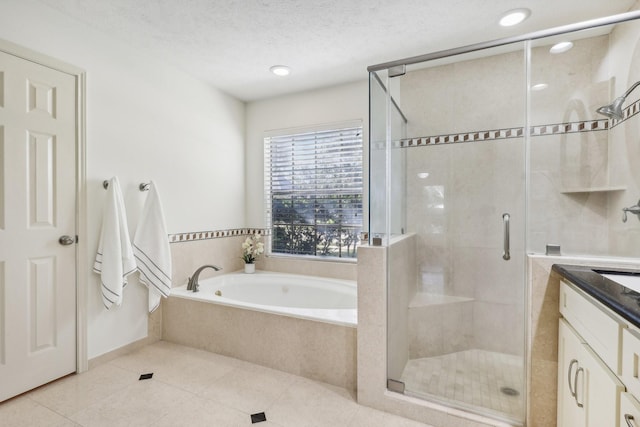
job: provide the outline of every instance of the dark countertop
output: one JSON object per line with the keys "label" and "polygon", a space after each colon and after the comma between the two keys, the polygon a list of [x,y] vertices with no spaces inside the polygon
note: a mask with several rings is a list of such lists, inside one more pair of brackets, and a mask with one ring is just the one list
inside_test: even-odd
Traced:
{"label": "dark countertop", "polygon": [[562,276],[593,297],[607,307],[640,329],[640,293],[633,292],[619,284],[600,275],[595,271],[618,274],[640,274],[640,270],[595,267],[554,264],[552,270]]}

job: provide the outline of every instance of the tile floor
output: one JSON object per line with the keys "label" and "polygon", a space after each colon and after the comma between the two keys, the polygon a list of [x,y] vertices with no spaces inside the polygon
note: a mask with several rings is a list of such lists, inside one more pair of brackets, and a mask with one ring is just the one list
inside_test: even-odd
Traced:
{"label": "tile floor", "polygon": [[[409,360],[402,375],[406,391],[419,396],[433,397],[477,407],[482,411],[489,410],[498,415],[505,415],[514,419],[521,419],[523,412],[523,361],[521,357],[500,353],[473,349],[440,356]],[[506,394],[500,391],[504,386],[519,392],[517,396]]]}
{"label": "tile floor", "polygon": [[[212,353],[161,341],[97,367],[83,374],[69,376],[0,404],[0,426],[53,426],[57,427],[76,426],[158,426],[190,426],[252,426],[250,414],[265,412],[267,421],[253,424],[262,427],[313,426],[348,427],[418,427],[427,425],[358,405],[352,393],[340,388]],[[139,375],[153,371],[152,379],[139,381]]]}

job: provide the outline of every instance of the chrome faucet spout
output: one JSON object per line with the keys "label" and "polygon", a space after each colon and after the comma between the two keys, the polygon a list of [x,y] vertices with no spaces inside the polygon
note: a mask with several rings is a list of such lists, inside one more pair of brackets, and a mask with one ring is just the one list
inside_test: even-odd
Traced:
{"label": "chrome faucet spout", "polygon": [[204,265],[199,267],[188,280],[187,290],[190,290],[194,292],[199,292],[199,286],[198,279],[200,274],[203,270],[207,268],[211,268],[217,271],[222,270],[222,268],[214,265]]}
{"label": "chrome faucet spout", "polygon": [[623,222],[627,222],[627,213],[631,213],[637,215],[639,220],[640,220],[640,199],[637,204],[633,206],[626,208],[626,207],[622,209],[623,213],[623,217],[622,220]]}

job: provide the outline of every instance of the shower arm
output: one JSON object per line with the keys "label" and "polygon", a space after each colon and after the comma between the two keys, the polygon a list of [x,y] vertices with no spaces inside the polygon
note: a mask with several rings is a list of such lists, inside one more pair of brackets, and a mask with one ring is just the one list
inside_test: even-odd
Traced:
{"label": "shower arm", "polygon": [[640,85],[640,81],[638,81],[632,85],[621,97],[621,98],[626,99],[629,94],[637,87]]}

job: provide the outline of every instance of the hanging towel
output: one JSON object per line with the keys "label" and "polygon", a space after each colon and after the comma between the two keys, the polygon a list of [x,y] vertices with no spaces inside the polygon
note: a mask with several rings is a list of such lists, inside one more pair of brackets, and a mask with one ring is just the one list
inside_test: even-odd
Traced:
{"label": "hanging towel", "polygon": [[123,299],[123,290],[127,283],[127,276],[135,271],[136,264],[131,245],[131,241],[127,227],[126,213],[118,179],[114,177],[109,180],[107,191],[107,199],[105,204],[101,234],[93,271],[101,275],[101,287],[103,303],[108,310],[114,305],[120,306]]}
{"label": "hanging towel", "polygon": [[149,312],[153,312],[159,305],[161,296],[168,297],[171,291],[171,278],[172,272],[171,255],[162,206],[156,184],[152,181],[149,190],[149,194],[145,203],[133,241],[133,249],[140,275],[140,280],[149,288]]}

